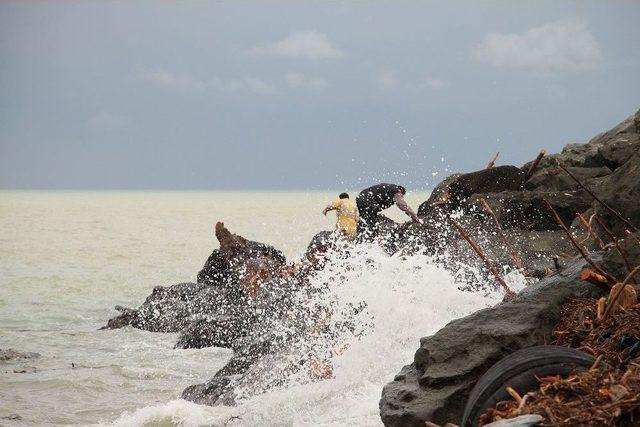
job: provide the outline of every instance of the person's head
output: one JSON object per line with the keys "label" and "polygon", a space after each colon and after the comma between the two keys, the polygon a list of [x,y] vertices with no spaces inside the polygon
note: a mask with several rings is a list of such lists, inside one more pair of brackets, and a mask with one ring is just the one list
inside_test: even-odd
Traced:
{"label": "person's head", "polygon": [[349,199],[349,197],[348,193],[341,193],[339,196],[340,199]]}
{"label": "person's head", "polygon": [[406,194],[406,190],[405,187],[401,186],[399,186],[400,192],[403,196]]}

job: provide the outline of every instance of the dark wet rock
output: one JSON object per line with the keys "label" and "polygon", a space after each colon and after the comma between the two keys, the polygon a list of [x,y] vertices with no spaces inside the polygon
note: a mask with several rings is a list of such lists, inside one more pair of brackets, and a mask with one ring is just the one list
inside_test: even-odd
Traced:
{"label": "dark wet rock", "polygon": [[[605,167],[614,170],[623,165],[632,154],[640,149],[640,110],[609,131],[598,135],[585,144],[572,143],[564,147],[561,153],[545,156],[539,164],[539,170],[561,164],[580,168]],[[523,170],[528,170],[532,162],[523,165]]]}
{"label": "dark wet rock", "polygon": [[[602,267],[620,280],[622,280],[629,274],[629,270],[621,254],[616,249],[612,248],[603,255]],[[627,236],[625,239],[619,240],[619,245],[622,251],[625,255],[631,269],[635,268],[636,266],[640,265],[640,232],[636,232]],[[640,285],[640,273],[636,277],[635,283]]]}
{"label": "dark wet rock", "polygon": [[253,274],[261,270],[268,271],[286,265],[286,259],[282,252],[269,245],[249,240],[241,236],[231,233],[222,222],[217,222],[215,232],[221,248],[213,252],[198,275],[198,282],[213,285],[229,285],[235,287],[237,281],[242,280],[248,268]]}
{"label": "dark wet rock", "polygon": [[415,354],[413,363],[404,367],[394,380],[383,389],[380,410],[382,420],[386,426],[424,426],[425,421],[432,421],[437,423],[460,422],[467,397],[478,378],[496,361],[516,350],[545,343],[559,318],[559,306],[570,298],[594,297],[600,293],[597,287],[587,285],[579,279],[579,274],[584,265],[583,260],[575,259],[570,266],[558,274],[547,278],[527,288],[513,300],[488,309],[481,310],[464,318],[453,321],[432,336],[421,339],[421,345]]}
{"label": "dark wet rock", "polygon": [[[579,189],[579,185],[567,174],[559,166],[551,166],[537,171],[525,184],[525,189],[533,191],[558,191],[575,190]],[[580,167],[567,167],[567,169],[583,182],[588,184],[592,178],[597,178],[606,176],[612,173],[611,169],[605,166],[591,167],[586,168]]]}
{"label": "dark wet rock", "polygon": [[426,215],[433,210],[434,204],[441,200],[447,192],[449,200],[446,206],[449,210],[457,210],[465,200],[474,194],[483,193],[489,193],[507,191],[516,191],[522,189],[525,179],[525,172],[514,166],[499,166],[490,169],[486,169],[470,173],[460,174],[454,177],[450,177],[438,186],[438,193],[431,197],[418,208],[418,215]]}
{"label": "dark wet rock", "polygon": [[10,348],[8,349],[0,349],[0,361],[6,362],[11,361],[20,361],[38,358],[41,356],[39,353],[31,352],[24,352],[16,350]]}
{"label": "dark wet rock", "polygon": [[449,188],[453,182],[460,178],[464,174],[459,173],[450,175],[446,178],[435,187],[432,191],[429,198],[419,206],[417,213],[418,217],[425,217],[429,216],[433,212],[434,212],[438,202],[448,197]]}
{"label": "dark wet rock", "polygon": [[109,320],[106,329],[112,329],[129,326],[153,332],[179,332],[193,322],[195,315],[214,309],[214,305],[210,300],[205,300],[199,295],[206,285],[191,283],[182,283],[165,287],[157,285],[138,309],[134,309],[118,307],[121,314]]}
{"label": "dark wet rock", "polygon": [[247,332],[245,328],[238,327],[238,320],[236,317],[226,316],[208,317],[201,319],[195,321],[180,332],[180,336],[174,347],[182,349],[214,347],[230,348],[233,342]]}
{"label": "dark wet rock", "polygon": [[495,213],[503,229],[515,228],[525,230],[535,230],[540,231],[560,229],[560,225],[556,222],[543,200],[548,201],[558,213],[565,224],[570,224],[578,213],[585,211],[591,206],[592,198],[583,191],[544,192],[536,191],[510,191],[498,193],[476,195],[470,201],[464,212],[471,214],[476,214],[491,220],[480,204],[479,198],[483,197]]}

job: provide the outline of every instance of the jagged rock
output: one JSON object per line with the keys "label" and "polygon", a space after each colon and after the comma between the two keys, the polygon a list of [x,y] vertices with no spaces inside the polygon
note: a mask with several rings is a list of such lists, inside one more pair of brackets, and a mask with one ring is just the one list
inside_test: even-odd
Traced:
{"label": "jagged rock", "polygon": [[598,288],[586,284],[579,279],[579,274],[585,264],[582,260],[576,259],[563,271],[527,288],[513,300],[488,309],[481,310],[464,318],[453,321],[432,336],[421,339],[421,344],[415,355],[413,363],[404,367],[394,380],[384,387],[380,404],[380,414],[385,426],[424,426],[425,420],[442,424],[452,422],[459,424],[467,397],[478,378],[494,363],[506,355],[521,348],[544,344],[558,320],[560,305],[570,298],[592,297],[599,294]]}
{"label": "jagged rock", "polygon": [[[575,190],[579,189],[579,185],[567,174],[559,166],[551,166],[537,171],[525,184],[525,189],[539,191],[558,191]],[[592,178],[597,178],[606,176],[612,173],[611,169],[605,166],[597,167],[567,167],[567,169],[583,182],[588,184]]]}
{"label": "jagged rock", "polygon": [[[621,281],[627,276],[629,272],[622,256],[615,248],[612,248],[603,255],[602,267]],[[624,239],[619,241],[619,245],[623,252],[626,256],[629,263],[629,267],[632,269],[639,265],[640,265],[640,232],[636,232],[629,235]],[[635,283],[640,287],[640,273],[636,277]]]}
{"label": "jagged rock", "polygon": [[450,185],[464,174],[459,173],[450,175],[437,185],[432,191],[429,198],[419,206],[417,213],[418,217],[426,217],[433,212],[435,207],[434,204],[450,196],[447,195]]}
{"label": "jagged rock", "polygon": [[483,193],[489,193],[507,191],[516,191],[521,189],[524,183],[525,177],[525,173],[515,166],[500,166],[492,168],[459,175],[449,178],[438,186],[438,194],[432,196],[418,208],[418,215],[426,215],[433,210],[434,204],[439,200],[447,193],[449,201],[446,205],[447,209],[452,210],[458,209],[465,200],[474,194]]}
{"label": "jagged rock", "polygon": [[220,249],[213,252],[198,275],[198,283],[203,283],[215,285],[230,285],[236,288],[238,280],[242,280],[249,269],[249,275],[256,274],[260,271],[270,271],[286,265],[286,259],[282,252],[269,245],[249,240],[241,236],[231,233],[222,222],[217,222],[215,229],[215,233],[220,245]]}
{"label": "jagged rock", "polygon": [[475,214],[489,218],[479,201],[480,196],[484,198],[497,216],[500,223],[504,229],[515,228],[525,230],[534,230],[541,231],[562,229],[545,205],[544,200],[548,201],[558,213],[565,224],[570,224],[579,212],[583,212],[591,206],[592,199],[585,191],[574,191],[548,192],[534,191],[513,191],[476,195],[470,199],[465,209],[466,213]]}
{"label": "jagged rock", "polygon": [[[567,166],[572,166],[581,168],[600,167],[604,166],[614,170],[624,164],[631,154],[640,150],[640,110],[609,131],[598,135],[585,144],[569,144],[563,148],[562,153],[545,156],[539,164],[538,168],[542,169],[561,164]],[[533,162],[529,162],[523,166],[522,171],[527,171]]]}
{"label": "jagged rock", "polygon": [[[236,316],[221,315],[223,316],[208,317],[194,321],[194,322],[181,331],[179,339],[174,348],[186,349],[193,348],[217,347],[230,348],[233,342],[247,332],[245,328],[238,327],[238,320]],[[247,316],[247,321],[251,316]]]}
{"label": "jagged rock", "polygon": [[29,352],[23,352],[8,348],[10,349],[0,349],[0,361],[6,362],[8,361],[25,360],[37,358],[41,356],[39,353]]}

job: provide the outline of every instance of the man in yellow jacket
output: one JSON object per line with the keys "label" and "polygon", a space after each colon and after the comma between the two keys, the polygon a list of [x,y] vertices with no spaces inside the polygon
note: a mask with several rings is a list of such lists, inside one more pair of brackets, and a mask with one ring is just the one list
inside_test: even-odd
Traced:
{"label": "man in yellow jacket", "polygon": [[337,219],[336,228],[346,235],[347,240],[351,241],[355,239],[358,222],[360,221],[360,217],[358,209],[355,203],[349,199],[349,195],[346,193],[341,193],[337,199],[323,210],[325,217],[327,213],[332,210],[337,210]]}

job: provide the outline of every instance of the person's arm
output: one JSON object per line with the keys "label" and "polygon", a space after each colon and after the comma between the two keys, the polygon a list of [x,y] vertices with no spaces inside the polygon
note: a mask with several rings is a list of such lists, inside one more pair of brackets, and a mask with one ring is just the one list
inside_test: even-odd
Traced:
{"label": "person's arm", "polygon": [[393,199],[396,205],[400,209],[404,212],[415,222],[420,222],[418,217],[417,216],[411,208],[406,202],[403,197],[402,193],[399,192],[395,194]]}
{"label": "person's arm", "polygon": [[334,201],[323,210],[323,215],[325,215],[326,216],[329,211],[337,209],[337,203]]}

